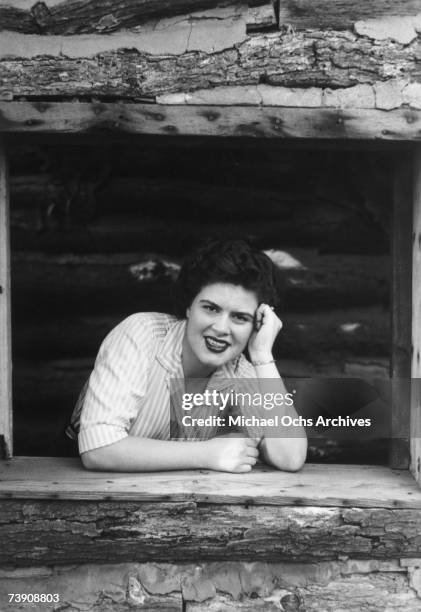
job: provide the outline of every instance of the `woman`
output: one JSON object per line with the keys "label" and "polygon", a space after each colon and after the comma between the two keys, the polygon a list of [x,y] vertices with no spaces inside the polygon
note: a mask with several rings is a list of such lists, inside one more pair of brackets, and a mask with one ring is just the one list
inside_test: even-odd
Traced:
{"label": "woman", "polygon": [[[279,469],[294,471],[301,468],[305,460],[307,444],[304,431],[298,426],[291,435],[291,428],[280,426],[276,431],[277,437],[265,437],[263,427],[240,427],[240,434],[217,435],[230,410],[229,405],[222,411],[219,401],[193,408],[189,414],[215,417],[210,425],[189,427],[189,423],[199,420],[183,418],[182,393],[194,390],[188,397],[202,397],[205,391],[217,393],[218,399],[239,381],[254,381],[261,390],[276,383],[276,392],[286,393],[273,359],[272,346],[282,324],[272,308],[277,300],[274,265],[266,255],[241,241],[227,242],[208,242],[189,258],[183,266],[176,287],[178,318],[162,313],[138,313],[125,320],[108,335],[101,346],[92,374],[73,414],[72,425],[79,430],[79,449],[84,467],[95,470],[138,471],[203,468],[233,472],[249,472],[260,454],[263,459]],[[292,406],[284,405],[272,411],[280,416],[297,416]],[[247,349],[249,361],[243,354]]]}

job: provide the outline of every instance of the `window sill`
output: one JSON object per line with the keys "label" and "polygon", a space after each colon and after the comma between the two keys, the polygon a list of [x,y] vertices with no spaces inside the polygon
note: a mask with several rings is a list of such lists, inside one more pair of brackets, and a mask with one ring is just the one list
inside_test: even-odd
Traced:
{"label": "window sill", "polygon": [[215,561],[316,562],[347,558],[374,559],[399,559],[407,557],[421,557],[421,492],[407,471],[391,471],[388,467],[333,465],[307,465],[300,473],[283,473],[263,466],[246,475],[198,471],[133,474],[98,473],[85,471],[78,459],[32,458],[15,458],[0,464],[0,566],[34,566],[87,563],[153,562],[176,563]]}
{"label": "window sill", "polygon": [[385,466],[306,464],[302,471],[295,473],[282,472],[266,466],[259,466],[248,474],[233,474],[203,470],[138,473],[92,472],[83,468],[79,459],[39,457],[18,457],[0,462],[0,499],[100,500],[109,501],[169,502],[192,501],[200,503],[290,506],[310,506],[408,508],[421,509],[421,491],[408,471],[392,470]]}

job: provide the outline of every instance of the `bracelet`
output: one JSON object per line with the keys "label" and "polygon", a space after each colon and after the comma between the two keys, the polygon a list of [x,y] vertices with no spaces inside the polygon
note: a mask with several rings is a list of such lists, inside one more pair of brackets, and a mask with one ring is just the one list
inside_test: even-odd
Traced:
{"label": "bracelet", "polygon": [[275,360],[273,359],[269,361],[251,361],[251,364],[254,366],[262,366],[267,365],[273,363],[275,363]]}

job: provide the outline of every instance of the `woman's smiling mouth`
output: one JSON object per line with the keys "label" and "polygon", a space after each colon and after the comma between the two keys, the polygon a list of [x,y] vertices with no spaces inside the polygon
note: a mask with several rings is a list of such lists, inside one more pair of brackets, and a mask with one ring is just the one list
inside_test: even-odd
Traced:
{"label": "woman's smiling mouth", "polygon": [[211,351],[211,352],[220,353],[224,352],[226,349],[230,347],[230,343],[212,336],[205,336],[204,338],[207,349]]}

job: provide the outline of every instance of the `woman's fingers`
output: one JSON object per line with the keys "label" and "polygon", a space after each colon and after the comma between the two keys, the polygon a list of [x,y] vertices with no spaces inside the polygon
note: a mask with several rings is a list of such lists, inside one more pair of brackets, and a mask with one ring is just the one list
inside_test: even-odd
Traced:
{"label": "woman's fingers", "polygon": [[261,440],[261,438],[246,438],[246,445],[255,449],[260,442]]}
{"label": "woman's fingers", "polygon": [[248,464],[243,464],[241,465],[240,465],[237,471],[241,473],[251,472],[250,471],[252,470],[252,465]]}

